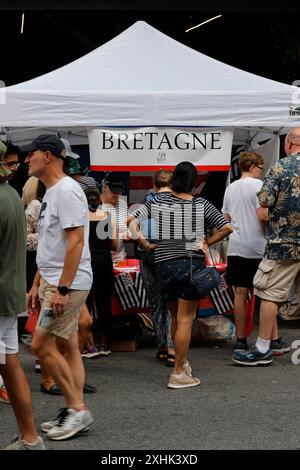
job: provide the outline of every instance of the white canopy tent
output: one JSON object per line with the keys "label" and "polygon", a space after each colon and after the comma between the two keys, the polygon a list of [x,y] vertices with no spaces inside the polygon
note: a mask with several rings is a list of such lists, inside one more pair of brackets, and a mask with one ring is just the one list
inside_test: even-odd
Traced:
{"label": "white canopy tent", "polygon": [[59,132],[73,143],[87,143],[86,128],[99,127],[167,126],[178,127],[233,127],[240,130],[234,138],[237,143],[248,141],[254,136],[256,140],[270,137],[270,131],[280,132],[283,128],[300,125],[300,116],[289,117],[289,112],[297,97],[298,88],[266,79],[232,67],[202,54],[176,41],[143,22],[139,21],[112,40],[88,54],[65,66],[29,81],[0,90],[0,127],[14,143],[26,142],[42,132]]}

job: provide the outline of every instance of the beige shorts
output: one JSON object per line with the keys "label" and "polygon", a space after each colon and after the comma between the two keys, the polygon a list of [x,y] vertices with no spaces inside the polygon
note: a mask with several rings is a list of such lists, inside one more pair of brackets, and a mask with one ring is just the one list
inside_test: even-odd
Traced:
{"label": "beige shorts", "polygon": [[68,340],[73,332],[78,330],[78,320],[81,309],[86,300],[89,291],[71,290],[68,303],[63,314],[55,318],[51,314],[50,304],[52,296],[56,290],[56,286],[49,285],[42,277],[39,288],[39,297],[41,305],[41,309],[37,323],[36,330],[50,333],[54,335]]}
{"label": "beige shorts", "polygon": [[289,291],[295,281],[296,290],[300,282],[300,260],[272,260],[264,258],[261,262],[255,275],[253,281],[255,295],[256,295],[262,299],[280,303],[288,300]]}

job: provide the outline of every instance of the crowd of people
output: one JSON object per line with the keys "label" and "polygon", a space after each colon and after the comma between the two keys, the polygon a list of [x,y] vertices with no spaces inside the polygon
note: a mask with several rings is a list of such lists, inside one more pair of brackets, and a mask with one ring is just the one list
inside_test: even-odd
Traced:
{"label": "crowd of people", "polygon": [[[205,268],[209,247],[229,236],[227,276],[229,283],[235,286],[234,315],[237,334],[232,360],[242,366],[271,365],[274,356],[288,352],[290,348],[279,335],[277,323],[278,307],[287,300],[292,285],[299,292],[300,280],[300,128],[293,128],[287,135],[285,141],[286,158],[281,159],[261,178],[265,161],[255,152],[242,152],[239,159],[241,178],[227,187],[221,212],[204,198],[192,196],[198,172],[191,162],[179,162],[174,171],[160,170],[154,175],[154,186],[137,209],[120,219],[114,215],[121,210],[120,196],[123,191],[123,182],[106,173],[100,189],[93,178],[81,175],[78,155],[72,151],[69,142],[54,135],[41,135],[20,149],[26,153],[29,177],[23,189],[22,200],[9,183],[18,167],[18,147],[0,141],[0,371],[4,383],[1,388],[4,400],[11,403],[21,435],[7,449],[38,450],[45,448],[42,438],[38,435],[33,414],[30,389],[19,360],[18,351],[17,314],[27,311],[37,311],[37,323],[32,337],[31,348],[42,370],[41,392],[63,395],[64,403],[56,418],[41,424],[40,428],[52,440],[63,440],[88,430],[94,419],[84,400],[84,394],[97,391],[86,383],[82,356],[110,355],[111,303],[114,287],[113,259],[124,259],[123,234],[129,232],[138,245],[141,272],[149,303],[157,347],[157,359],[171,367],[168,388],[175,389],[198,386],[201,380],[193,376],[188,356],[193,320],[204,289],[199,289],[199,283],[207,281],[209,294],[212,270]],[[245,323],[247,298],[254,286],[256,296],[260,298],[259,334],[255,344],[248,348]]]}

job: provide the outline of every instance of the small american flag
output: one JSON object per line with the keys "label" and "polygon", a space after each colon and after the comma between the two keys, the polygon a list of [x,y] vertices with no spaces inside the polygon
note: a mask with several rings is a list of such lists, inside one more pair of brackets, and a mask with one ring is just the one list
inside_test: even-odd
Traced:
{"label": "small american flag", "polygon": [[142,277],[140,272],[135,272],[134,275],[134,284],[139,301],[139,305],[138,306],[142,308],[147,308],[149,304],[148,305],[148,301],[145,288],[143,282]]}
{"label": "small american flag", "polygon": [[224,274],[221,276],[222,280],[217,288],[213,289],[210,293],[211,299],[215,308],[219,314],[231,313],[233,312],[234,298],[234,294],[233,290],[231,286],[227,285]]}
{"label": "small american flag", "polygon": [[134,283],[134,281],[129,273],[121,273],[115,277],[115,290],[118,298],[124,310],[139,306],[139,300]]}

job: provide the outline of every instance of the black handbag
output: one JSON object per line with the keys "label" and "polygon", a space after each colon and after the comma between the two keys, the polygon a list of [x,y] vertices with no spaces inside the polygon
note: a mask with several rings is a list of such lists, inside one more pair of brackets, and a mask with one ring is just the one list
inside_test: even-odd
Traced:
{"label": "black handbag", "polygon": [[[192,256],[192,250],[190,256],[191,260],[190,271],[190,281],[196,290],[200,297],[205,296],[212,290],[215,289],[219,285],[222,280],[222,278],[215,266],[207,267],[202,270],[197,271],[193,273]],[[193,209],[195,206],[195,201],[193,198],[192,203]]]}
{"label": "black handbag", "polygon": [[207,267],[200,271],[192,272],[192,258],[191,256],[191,270],[190,279],[191,283],[194,287],[200,296],[206,296],[209,292],[217,287],[220,283],[222,279],[221,275],[219,273],[215,267]]}

